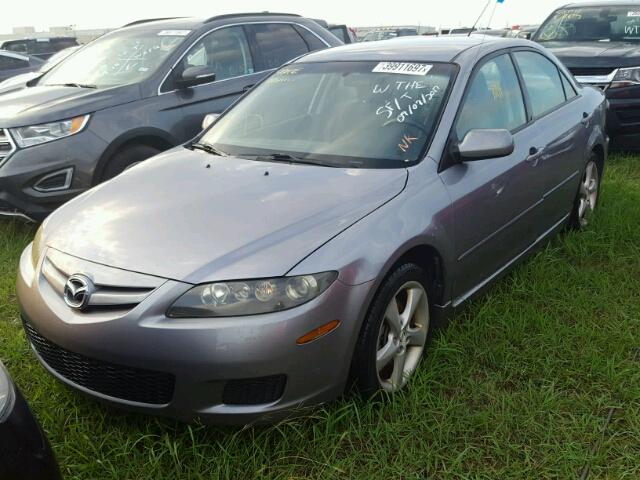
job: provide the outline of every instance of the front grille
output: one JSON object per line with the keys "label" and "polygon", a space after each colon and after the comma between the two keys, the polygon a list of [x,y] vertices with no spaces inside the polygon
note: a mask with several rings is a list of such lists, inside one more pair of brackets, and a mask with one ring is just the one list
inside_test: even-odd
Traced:
{"label": "front grille", "polygon": [[24,324],[25,331],[31,343],[44,362],[57,373],[69,381],[93,391],[115,398],[140,403],[160,405],[169,403],[173,397],[175,378],[172,374],[125,366],[90,358],[67,350],[51,342],[37,332],[26,320]]}
{"label": "front grille", "polygon": [[226,383],[223,392],[223,403],[230,405],[254,405],[271,403],[279,399],[283,394],[286,382],[286,375],[274,375],[272,376],[249,379],[245,379],[231,380]]}
{"label": "front grille", "polygon": [[7,130],[0,128],[0,166],[2,166],[10,156],[14,152],[16,148]]}
{"label": "front grille", "polygon": [[606,76],[612,73],[615,68],[606,67],[588,68],[578,67],[573,68],[569,68],[570,72],[575,76]]}

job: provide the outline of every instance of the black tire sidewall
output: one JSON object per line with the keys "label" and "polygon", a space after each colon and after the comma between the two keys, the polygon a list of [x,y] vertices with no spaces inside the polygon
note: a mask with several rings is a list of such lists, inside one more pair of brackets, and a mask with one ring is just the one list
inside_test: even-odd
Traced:
{"label": "black tire sidewall", "polygon": [[102,174],[101,181],[106,181],[120,174],[128,167],[134,164],[134,163],[142,161],[154,156],[162,151],[152,146],[139,144],[137,145],[131,145],[120,150],[113,155],[106,165]]}
{"label": "black tire sidewall", "polygon": [[376,355],[379,330],[388,304],[401,286],[410,281],[418,281],[424,288],[429,293],[427,272],[419,266],[413,263],[406,263],[399,266],[388,275],[379,288],[373,300],[363,323],[356,345],[352,362],[350,384],[356,387],[360,394],[367,398],[372,396],[381,390],[376,369]]}

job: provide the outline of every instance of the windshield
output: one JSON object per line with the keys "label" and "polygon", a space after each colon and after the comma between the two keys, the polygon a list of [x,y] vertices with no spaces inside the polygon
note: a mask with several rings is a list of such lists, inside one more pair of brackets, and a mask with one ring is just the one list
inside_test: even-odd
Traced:
{"label": "windshield", "polygon": [[378,168],[403,167],[420,159],[421,154],[433,135],[455,68],[452,64],[400,63],[393,62],[336,62],[332,63],[303,63],[286,66],[275,73],[216,122],[199,142],[236,156],[290,155],[300,159],[333,166]]}
{"label": "windshield", "polygon": [[104,36],[92,42],[73,55],[62,61],[41,79],[38,85],[58,85],[73,84],[94,86],[98,88],[115,86],[139,82],[153,74],[167,57],[183,40],[188,31],[130,30],[125,29]]}
{"label": "windshield", "polygon": [[609,6],[568,8],[557,10],[544,24],[536,34],[535,40],[539,42],[556,41],[599,41],[603,42],[614,41],[636,42],[640,41],[640,4],[636,6]]}

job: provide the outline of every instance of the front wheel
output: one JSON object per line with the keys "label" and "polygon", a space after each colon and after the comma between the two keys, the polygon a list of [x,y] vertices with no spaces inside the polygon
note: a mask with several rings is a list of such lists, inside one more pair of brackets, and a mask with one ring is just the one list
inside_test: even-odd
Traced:
{"label": "front wheel", "polygon": [[105,181],[114,177],[143,161],[160,153],[162,151],[152,146],[141,144],[136,144],[124,148],[118,151],[109,161],[106,166],[100,181]]}
{"label": "front wheel", "polygon": [[427,273],[420,267],[410,262],[396,269],[385,281],[376,296],[362,328],[355,351],[352,366],[352,379],[359,391],[369,397],[379,391],[393,393],[405,387],[418,366],[426,345],[430,326],[429,303],[426,286]]}
{"label": "front wheel", "polygon": [[573,229],[583,229],[588,225],[591,217],[597,205],[600,189],[601,172],[598,166],[598,157],[594,152],[591,156],[585,167],[574,204],[570,225]]}

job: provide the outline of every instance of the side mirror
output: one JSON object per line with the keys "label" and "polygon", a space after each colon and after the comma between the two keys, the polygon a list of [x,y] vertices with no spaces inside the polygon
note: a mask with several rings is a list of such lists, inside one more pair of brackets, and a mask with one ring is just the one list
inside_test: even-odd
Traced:
{"label": "side mirror", "polygon": [[186,68],[182,73],[182,74],[177,80],[177,85],[181,88],[187,88],[206,83],[213,82],[217,76],[208,66],[195,66]]}
{"label": "side mirror", "polygon": [[505,129],[475,129],[469,131],[458,145],[458,153],[462,161],[473,161],[501,157],[510,155],[514,150],[514,144],[513,137],[509,131]]}
{"label": "side mirror", "polygon": [[205,130],[210,126],[219,118],[221,114],[219,113],[210,113],[205,116],[202,122],[202,129]]}

